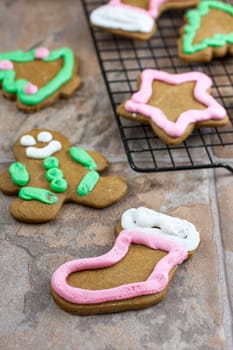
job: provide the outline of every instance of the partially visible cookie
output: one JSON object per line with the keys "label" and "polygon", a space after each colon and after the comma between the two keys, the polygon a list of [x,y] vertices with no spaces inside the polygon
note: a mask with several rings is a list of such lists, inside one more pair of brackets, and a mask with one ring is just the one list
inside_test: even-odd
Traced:
{"label": "partially visible cookie", "polygon": [[228,54],[233,56],[233,6],[227,3],[214,0],[202,0],[198,5],[196,9],[187,12],[185,18],[185,23],[181,30],[181,36],[178,42],[178,50],[180,58],[188,62],[210,62],[214,57],[219,58]]}
{"label": "partially visible cookie", "polygon": [[199,234],[195,228],[190,222],[158,213],[146,208],[131,209],[126,211],[121,218],[120,229],[113,247],[110,251],[101,256],[68,261],[59,267],[53,274],[51,284],[51,293],[56,303],[66,311],[80,315],[98,314],[141,309],[151,306],[161,301],[166,296],[170,283],[175,275],[178,266],[195,253],[199,245],[200,239]]}
{"label": "partially visible cookie", "polygon": [[199,72],[190,72],[179,74],[172,74],[162,71],[147,69],[141,73],[138,84],[139,88],[138,92],[134,93],[131,98],[117,107],[117,113],[121,116],[142,123],[149,124],[157,136],[167,144],[175,145],[182,142],[190,135],[194,128],[223,126],[227,124],[229,119],[225,110],[210,94],[209,90],[212,84],[211,79],[203,73]]}
{"label": "partially visible cookie", "polygon": [[109,206],[118,201],[127,193],[127,186],[123,178],[116,176],[103,176],[99,175],[109,166],[107,159],[100,153],[92,150],[86,151],[79,147],[71,146],[66,137],[56,131],[35,129],[19,137],[14,146],[14,154],[17,161],[11,164],[8,169],[0,173],[0,190],[9,195],[18,195],[18,198],[13,200],[10,207],[10,211],[14,218],[22,222],[37,223],[47,222],[53,220],[66,202],[71,202],[96,208],[103,208]]}
{"label": "partially visible cookie", "polygon": [[6,53],[0,53],[0,84],[4,96],[10,99],[16,100],[16,104],[18,108],[26,112],[31,112],[39,110],[52,104],[60,98],[68,98],[80,87],[80,79],[78,75],[78,60],[73,51],[69,48],[61,48],[49,51],[45,46],[26,52],[19,50]]}
{"label": "partially visible cookie", "polygon": [[117,35],[123,36],[134,39],[146,40],[153,36],[156,29],[156,24],[155,20],[157,20],[161,13],[167,10],[171,9],[186,8],[197,4],[199,0],[111,0],[105,5],[100,6],[91,13],[90,20],[91,25],[97,28],[105,30]]}

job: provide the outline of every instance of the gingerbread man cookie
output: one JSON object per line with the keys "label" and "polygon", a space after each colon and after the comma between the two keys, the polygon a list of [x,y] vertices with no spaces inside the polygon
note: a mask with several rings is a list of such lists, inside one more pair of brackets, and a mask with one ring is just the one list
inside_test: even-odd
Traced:
{"label": "gingerbread man cookie", "polygon": [[73,51],[67,47],[49,51],[45,46],[26,52],[19,50],[6,53],[0,53],[0,82],[3,94],[7,98],[16,100],[16,104],[18,108],[26,112],[32,112],[53,104],[57,99],[70,97],[80,86],[80,79],[77,74],[78,68],[78,60]]}
{"label": "gingerbread man cookie", "polygon": [[190,72],[179,74],[172,74],[157,70],[147,69],[142,72],[139,81],[139,91],[133,94],[130,99],[118,106],[117,113],[121,116],[142,123],[150,125],[157,136],[167,144],[175,145],[181,143],[190,135],[194,128],[223,126],[227,124],[229,119],[225,110],[209,93],[212,82],[208,76],[200,72]]}
{"label": "gingerbread man cookie", "polygon": [[9,195],[19,195],[11,204],[10,211],[14,218],[22,222],[37,223],[47,222],[55,218],[62,206],[66,202],[71,202],[96,208],[104,208],[118,201],[126,194],[127,186],[125,182],[121,177],[115,176],[100,176],[98,172],[103,172],[109,165],[108,161],[100,153],[93,151],[86,151],[78,147],[73,146],[71,147],[67,139],[61,134],[55,131],[36,129],[19,137],[14,146],[14,154],[17,161],[10,165],[9,169],[0,174],[0,189],[5,193]]}
{"label": "gingerbread man cookie", "polygon": [[188,62],[209,62],[214,57],[220,58],[228,54],[232,56],[233,54],[233,6],[227,3],[214,0],[202,0],[198,5],[196,9],[188,11],[185,17],[185,24],[181,31],[181,37],[178,42],[179,50],[179,56],[184,60]]}
{"label": "gingerbread man cookie", "polygon": [[145,40],[149,39],[154,33],[156,29],[156,24],[155,20],[157,20],[161,13],[167,10],[171,9],[186,8],[197,4],[199,0],[111,0],[105,5],[99,7],[92,12],[90,16],[90,22],[93,26],[110,32],[114,34],[123,36],[134,39]]}
{"label": "gingerbread man cookie", "polygon": [[129,310],[142,309],[156,304],[165,297],[170,283],[174,276],[178,266],[191,256],[198,248],[200,241],[199,234],[190,222],[162,214],[146,208],[132,208],[125,212],[116,228],[117,237],[113,248],[102,256],[69,261],[60,266],[53,274],[51,284],[51,292],[55,301],[60,307],[69,312],[81,315],[108,313]]}

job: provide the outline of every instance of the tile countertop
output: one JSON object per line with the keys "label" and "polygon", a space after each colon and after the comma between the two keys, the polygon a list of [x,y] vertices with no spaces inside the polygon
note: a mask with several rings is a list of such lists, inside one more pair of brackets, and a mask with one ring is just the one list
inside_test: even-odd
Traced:
{"label": "tile countertop", "polygon": [[[192,349],[199,350],[232,348],[233,263],[233,227],[232,223],[233,205],[233,176],[225,170],[202,170],[182,172],[150,174],[139,174],[130,169],[123,148],[100,71],[81,3],[76,0],[56,0],[26,1],[5,0],[0,2],[0,16],[2,29],[0,33],[1,51],[20,49],[26,50],[41,45],[49,47],[70,46],[80,57],[80,73],[83,83],[82,88],[69,100],[60,102],[35,114],[27,115],[16,110],[15,103],[0,97],[0,169],[5,169],[13,159],[11,147],[18,135],[35,127],[55,129],[70,138],[71,143],[103,152],[112,161],[111,173],[123,175],[129,184],[129,193],[123,200],[109,208],[100,211],[71,204],[65,205],[55,221],[41,225],[18,224],[8,213],[8,206],[13,199],[0,193],[0,279],[1,283],[0,304],[0,349],[80,349],[87,350],[134,349]],[[87,257],[99,255],[109,250],[114,241],[113,229],[122,212],[132,206],[145,206],[192,221],[196,226],[201,235],[201,244],[194,257],[180,267],[170,287],[167,297],[157,305],[141,311],[86,317],[73,316],[61,310],[53,301],[49,293],[49,285],[52,271],[63,262],[74,257]]]}

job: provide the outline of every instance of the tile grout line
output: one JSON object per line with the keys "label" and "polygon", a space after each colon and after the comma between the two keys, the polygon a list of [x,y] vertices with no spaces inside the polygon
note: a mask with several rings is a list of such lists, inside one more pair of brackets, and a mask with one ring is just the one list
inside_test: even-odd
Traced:
{"label": "tile grout line", "polygon": [[211,171],[210,184],[210,190],[211,208],[213,219],[214,226],[213,233],[215,241],[218,259],[219,279],[221,286],[220,290],[223,303],[223,326],[225,334],[227,347],[229,350],[233,348],[232,327],[233,323],[231,311],[231,307],[230,298],[228,290],[227,277],[225,266],[225,255],[223,246],[222,241],[221,229],[219,215],[218,199],[217,197],[216,180],[215,182],[216,177],[214,169]]}

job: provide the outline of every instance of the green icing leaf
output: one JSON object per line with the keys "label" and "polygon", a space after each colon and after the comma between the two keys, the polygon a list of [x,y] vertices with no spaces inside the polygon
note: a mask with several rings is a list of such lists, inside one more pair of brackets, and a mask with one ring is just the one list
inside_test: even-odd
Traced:
{"label": "green icing leaf", "polygon": [[16,163],[11,164],[9,168],[9,172],[13,183],[19,186],[25,186],[29,181],[29,174],[26,168],[23,164],[19,162],[14,162]]}
{"label": "green icing leaf", "polygon": [[186,15],[188,23],[184,28],[184,33],[182,41],[183,43],[183,52],[186,54],[192,54],[203,50],[211,46],[216,47],[221,47],[227,44],[233,44],[233,31],[228,34],[217,33],[210,38],[203,39],[200,43],[194,44],[195,37],[197,33],[201,26],[202,17],[207,16],[211,8],[225,12],[232,16],[233,16],[233,7],[232,5],[214,0],[204,0],[199,3],[197,9],[188,11]]}
{"label": "green icing leaf", "polygon": [[95,171],[89,171],[82,179],[78,186],[77,191],[78,195],[83,196],[84,196],[91,192],[96,185],[99,179],[99,174]]}
{"label": "green icing leaf", "polygon": [[69,151],[72,158],[73,159],[85,167],[90,170],[96,170],[97,166],[96,163],[92,157],[84,150],[82,148],[72,146]]}

